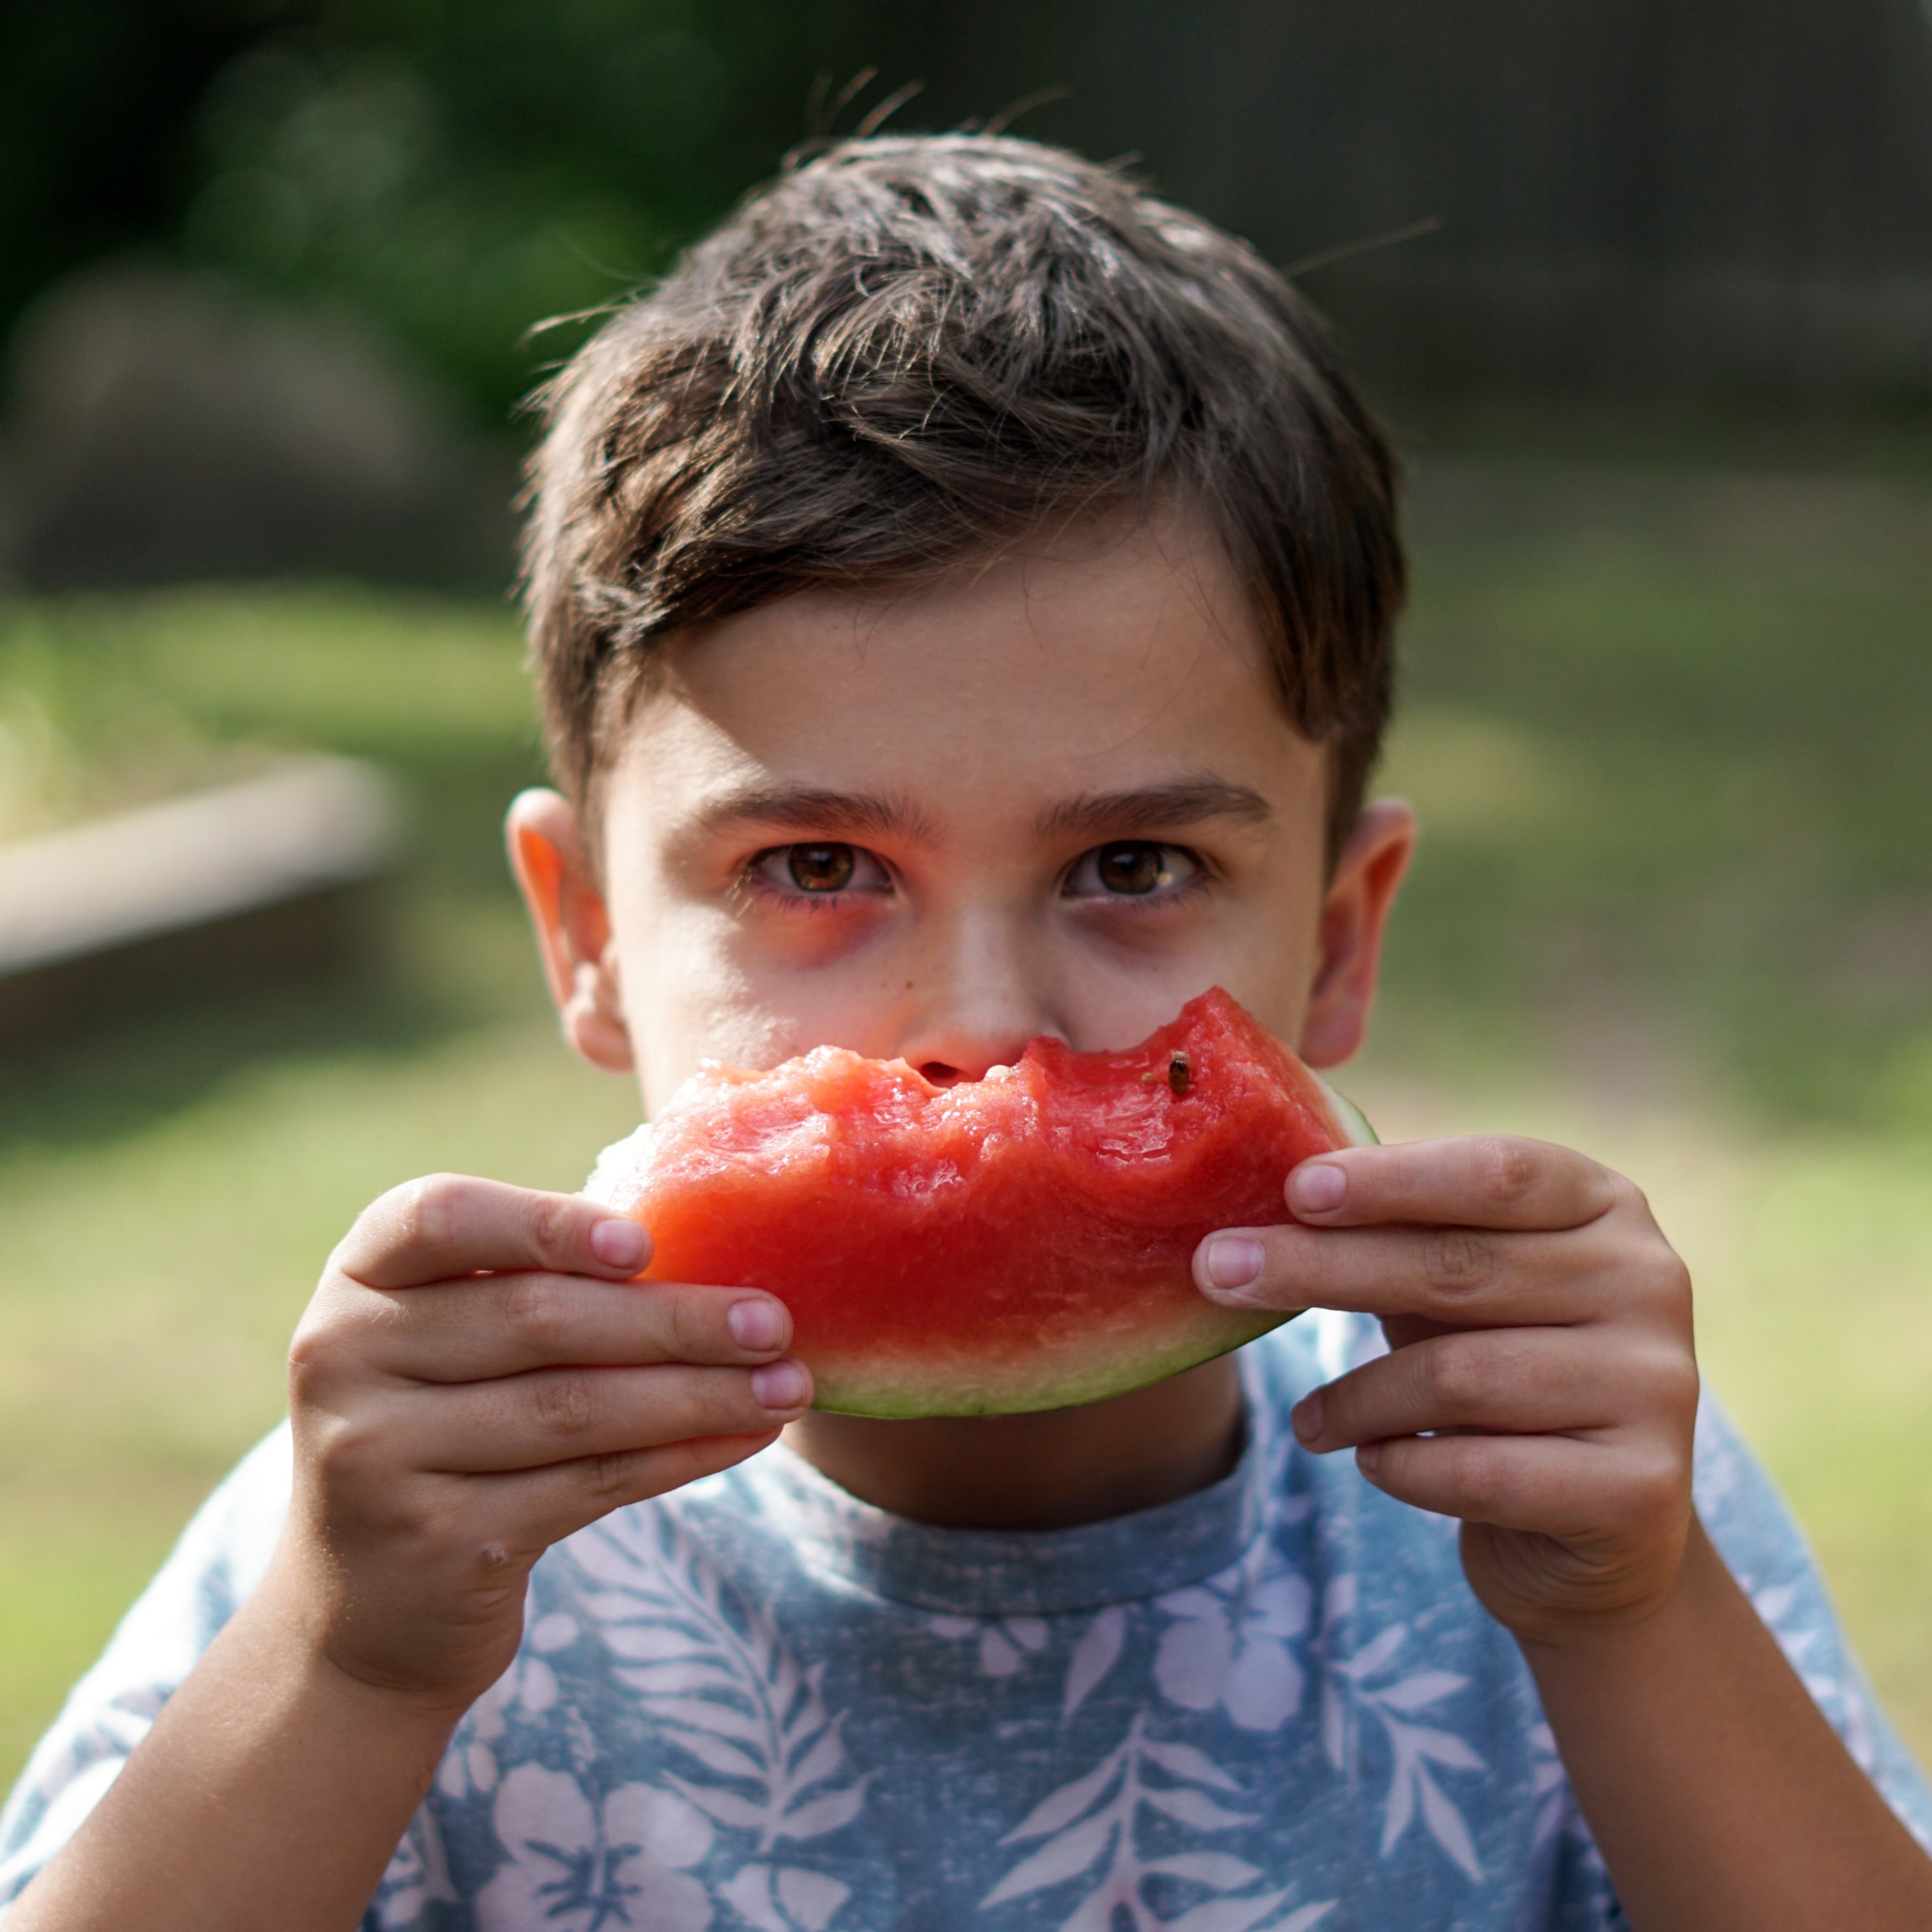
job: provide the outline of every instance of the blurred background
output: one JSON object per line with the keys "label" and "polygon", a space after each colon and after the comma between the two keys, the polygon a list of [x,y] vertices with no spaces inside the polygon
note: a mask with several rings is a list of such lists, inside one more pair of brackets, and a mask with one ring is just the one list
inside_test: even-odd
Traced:
{"label": "blurred background", "polygon": [[17,0],[0,10],[0,1780],[10,1774],[206,1489],[281,1410],[281,1352],[327,1250],[367,1200],[402,1177],[442,1167],[568,1188],[632,1118],[629,1092],[574,1066],[557,1044],[498,850],[502,805],[541,769],[507,587],[522,397],[584,327],[531,325],[604,304],[649,278],[812,127],[947,128],[1018,110],[1016,130],[1113,158],[1256,242],[1328,310],[1408,458],[1417,580],[1388,782],[1420,805],[1426,841],[1397,928],[1375,1046],[1348,1082],[1388,1136],[1505,1125],[1570,1140],[1636,1176],[1699,1274],[1705,1366],[1792,1498],[1889,1706],[1924,1758],[1932,1749],[1932,15],[1910,0]]}

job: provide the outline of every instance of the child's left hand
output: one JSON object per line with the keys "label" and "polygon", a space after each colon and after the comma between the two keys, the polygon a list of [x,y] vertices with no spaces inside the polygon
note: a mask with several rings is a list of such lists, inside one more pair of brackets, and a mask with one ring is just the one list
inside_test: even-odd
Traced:
{"label": "child's left hand", "polygon": [[1462,1564],[1478,1599],[1521,1640],[1556,1645],[1643,1618],[1659,1606],[1678,1580],[1691,1520],[1692,1436],[1698,1396],[1688,1275],[1633,1184],[1575,1152],[1532,1140],[1495,1136],[1347,1149],[1305,1162],[1288,1179],[1295,1224],[1211,1234],[1196,1254],[1195,1274],[1204,1293],[1223,1305],[1360,1310],[1380,1316],[1392,1351],[1304,1397],[1293,1415],[1299,1439],[1318,1454],[1353,1447],[1363,1473],[1391,1497],[1462,1520]]}

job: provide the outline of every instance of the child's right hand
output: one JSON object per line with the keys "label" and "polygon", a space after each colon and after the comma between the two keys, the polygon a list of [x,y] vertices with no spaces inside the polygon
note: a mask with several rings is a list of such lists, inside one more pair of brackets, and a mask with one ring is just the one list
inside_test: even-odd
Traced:
{"label": "child's right hand", "polygon": [[270,1597],[292,1612],[313,1653],[364,1684],[456,1712],[507,1669],[520,1637],[526,1575],[544,1550],[609,1511],[726,1468],[766,1446],[811,1401],[809,1371],[784,1354],[792,1324],[783,1304],[758,1291],[629,1281],[649,1259],[645,1230],[582,1198],[443,1174],[398,1187],[365,1210],[332,1256],[291,1346],[290,1379],[296,1470],[291,1514],[270,1575]]}

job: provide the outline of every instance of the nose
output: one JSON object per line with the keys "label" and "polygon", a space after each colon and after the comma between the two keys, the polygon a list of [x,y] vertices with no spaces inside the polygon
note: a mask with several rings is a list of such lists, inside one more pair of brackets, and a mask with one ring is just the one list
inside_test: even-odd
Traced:
{"label": "nose", "polygon": [[995,914],[959,919],[929,947],[914,986],[899,1049],[901,1055],[935,1085],[946,1086],[981,1079],[992,1066],[1014,1064],[1030,1040],[1042,1034],[1064,1036],[1026,937]]}

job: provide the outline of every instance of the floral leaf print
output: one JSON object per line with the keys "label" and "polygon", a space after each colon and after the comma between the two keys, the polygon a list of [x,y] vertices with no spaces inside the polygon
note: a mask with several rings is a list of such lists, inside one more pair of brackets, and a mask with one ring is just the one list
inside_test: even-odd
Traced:
{"label": "floral leaf print", "polygon": [[1064,1786],[1039,1803],[1022,1822],[1005,1835],[1002,1844],[1017,1844],[1059,1830],[1084,1814],[1108,1786],[1120,1769],[1127,1749],[1124,1744],[1118,1748],[1092,1771]]}
{"label": "floral leaf print", "polygon": [[1050,1627],[1045,1619],[1030,1616],[992,1621],[942,1613],[929,1618],[927,1626],[934,1634],[950,1640],[976,1640],[981,1674],[992,1678],[1014,1676],[1022,1668],[1027,1655],[1045,1651],[1049,1640]]}
{"label": "floral leaf print", "polygon": [[1099,1611],[1076,1643],[1070,1658],[1063,1702],[1063,1716],[1071,1716],[1106,1677],[1123,1652],[1127,1632],[1127,1614],[1122,1606],[1113,1604]]}
{"label": "floral leaf print", "polygon": [[1088,1870],[1112,1844],[1121,1822],[1111,1810],[1098,1814],[1050,1840],[1045,1846],[1011,1870],[986,1897],[986,1905],[998,1904],[1072,1878]]}
{"label": "floral leaf print", "polygon": [[1535,1755],[1532,1771],[1532,1792],[1538,1808],[1532,1840],[1532,1850],[1540,1850],[1556,1836],[1564,1822],[1568,1793],[1567,1774],[1556,1749],[1553,1732],[1547,1724],[1538,1724],[1529,1736]]}
{"label": "floral leaf print", "polygon": [[1151,1861],[1147,1868],[1149,1871],[1196,1880],[1222,1890],[1234,1890],[1263,1876],[1259,1869],[1229,1854],[1206,1851],[1180,1853]]}
{"label": "floral leaf print", "polygon": [[1239,1792],[1239,1784],[1203,1751],[1179,1741],[1161,1741],[1143,1738],[1142,1748],[1147,1756],[1177,1778],[1228,1792]]}
{"label": "floral leaf print", "polygon": [[1264,1932],[1312,1932],[1312,1929],[1335,1909],[1339,1900],[1330,1900],[1299,1908],[1274,1924],[1264,1929]]}
{"label": "floral leaf print", "polygon": [[485,1794],[495,1789],[499,1774],[499,1748],[514,1712],[538,1717],[557,1702],[560,1689],[552,1667],[533,1651],[554,1652],[576,1640],[579,1631],[574,1618],[554,1612],[538,1620],[530,1631],[529,1644],[518,1653],[505,1672],[472,1706],[456,1743],[446,1752],[438,1768],[436,1783],[443,1794],[458,1799],[471,1794]]}
{"label": "floral leaf print", "polygon": [[1150,1816],[1172,1820],[1196,1832],[1214,1832],[1254,1822],[1253,1813],[1229,1810],[1202,1787],[1240,1794],[1239,1785],[1208,1755],[1191,1746],[1148,1738],[1145,1712],[1136,1716],[1124,1740],[1094,1768],[1042,1799],[1000,1842],[1009,1846],[1044,1841],[1006,1874],[982,1901],[982,1910],[1078,1880],[1091,1879],[1058,1932],[1247,1932],[1276,1912],[1288,1896],[1287,1889],[1246,1891],[1264,1878],[1261,1870],[1244,1860],[1209,1848],[1155,1851],[1143,1848],[1142,1829]]}
{"label": "floral leaf print", "polygon": [[376,1923],[386,1931],[418,1924],[430,1903],[460,1904],[460,1896],[452,1882],[440,1831],[434,1812],[426,1806],[417,1813],[386,1870],[374,1906]]}
{"label": "floral leaf print", "polygon": [[1439,1670],[1424,1670],[1416,1673],[1378,1694],[1384,1708],[1401,1712],[1420,1710],[1465,1686],[1467,1678],[1455,1673]]}
{"label": "floral leaf print", "polygon": [[1482,1869],[1469,1830],[1460,1810],[1426,1773],[1418,1771],[1415,1781],[1423,1816],[1432,1834],[1463,1871],[1474,1880],[1481,1876]]}
{"label": "floral leaf print", "polygon": [[656,1932],[707,1932],[715,1916],[706,1888],[688,1873],[712,1848],[712,1828],[703,1816],[671,1792],[633,1783],[613,1790],[598,1806],[573,1777],[526,1762],[504,1776],[495,1799],[493,1819],[507,1858],[476,1899],[478,1932],[519,1932],[538,1924],[562,1932],[598,1932],[648,1924]]}
{"label": "floral leaf print", "polygon": [[[1336,1770],[1352,1772],[1358,1746],[1362,1713],[1372,1717],[1389,1750],[1390,1778],[1384,1805],[1380,1852],[1387,1857],[1419,1816],[1430,1836],[1454,1864],[1472,1880],[1480,1879],[1484,1869],[1462,1811],[1437,1780],[1431,1768],[1478,1772],[1485,1768],[1483,1759],[1464,1739],[1447,1730],[1412,1720],[1468,1687],[1466,1676],[1440,1669],[1421,1669],[1378,1684],[1372,1681],[1394,1667],[1411,1633],[1406,1623],[1399,1622],[1387,1627],[1348,1658],[1330,1658],[1323,1682],[1322,1735],[1325,1752]],[[1354,1579],[1343,1577],[1331,1586],[1324,1608],[1324,1648],[1332,1648],[1331,1630],[1355,1608]]]}
{"label": "floral leaf print", "polygon": [[1256,1731],[1278,1730],[1300,1706],[1303,1693],[1304,1672],[1288,1646],[1310,1626],[1312,1597],[1310,1586],[1270,1540],[1258,1539],[1238,1563],[1206,1582],[1158,1598],[1155,1607],[1174,1620],[1162,1635],[1155,1655],[1154,1677],[1164,1698],[1185,1709],[1203,1712],[1219,1706],[1238,1728]]}
{"label": "floral leaf print", "polygon": [[698,1785],[674,1774],[667,1774],[670,1784],[717,1824],[763,1834],[766,1819],[766,1808],[760,1804],[724,1787]]}
{"label": "floral leaf print", "polygon": [[601,1640],[622,1663],[614,1671],[660,1726],[664,1739],[711,1778],[669,1774],[671,1787],[714,1824],[754,1834],[758,1850],[768,1853],[782,1841],[817,1838],[849,1823],[863,1808],[867,1779],[853,1777],[836,1720],[824,1707],[818,1671],[802,1672],[779,1638],[768,1607],[752,1605],[728,1587],[717,1567],[674,1520],[614,1517],[571,1545],[578,1563],[604,1588],[581,1598]]}
{"label": "floral leaf print", "polygon": [[1166,1932],[1246,1932],[1286,1897],[1285,1892],[1279,1891],[1256,1898],[1214,1900],[1205,1902],[1172,1918],[1161,1922]]}
{"label": "floral leaf print", "polygon": [[850,1822],[862,1809],[866,1796],[863,1780],[800,1804],[790,1812],[781,1836],[801,1840],[824,1835]]}
{"label": "floral leaf print", "polygon": [[1147,1803],[1179,1822],[1198,1829],[1217,1830],[1254,1822],[1253,1814],[1236,1813],[1226,1809],[1203,1793],[1183,1785],[1168,1790],[1150,1790],[1144,1795]]}
{"label": "floral leaf print", "polygon": [[718,1892],[742,1919],[760,1932],[822,1932],[850,1894],[849,1887],[825,1874],[796,1867],[774,1868],[762,1863],[746,1864]]}
{"label": "floral leaf print", "polygon": [[839,1734],[843,1724],[842,1715],[825,1728],[816,1739],[794,1746],[796,1762],[790,1767],[790,1774],[796,1787],[802,1791],[832,1775],[843,1757],[843,1747]]}

